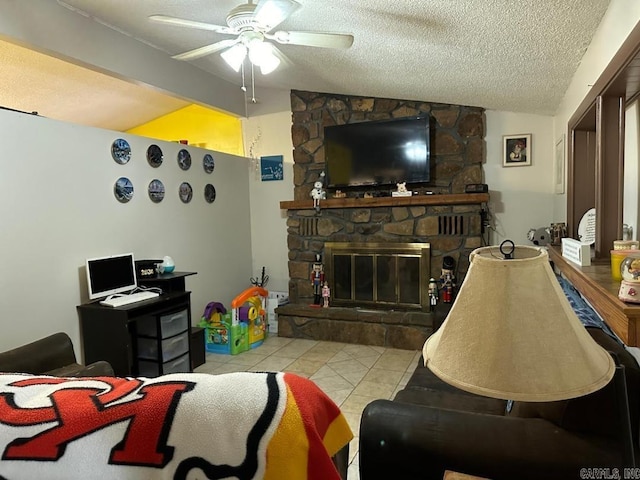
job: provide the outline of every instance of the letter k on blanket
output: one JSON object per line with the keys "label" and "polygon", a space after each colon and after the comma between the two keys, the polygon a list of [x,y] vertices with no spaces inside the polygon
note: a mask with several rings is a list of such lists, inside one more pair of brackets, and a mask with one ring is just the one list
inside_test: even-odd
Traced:
{"label": "letter k on blanket", "polygon": [[112,377],[66,378],[20,374],[0,374],[0,479],[12,480],[31,479],[101,479],[203,479],[331,480],[340,478],[331,457],[350,441],[353,434],[337,406],[310,380],[288,373],[242,373],[218,375],[188,373],[167,375],[155,378],[116,378]]}

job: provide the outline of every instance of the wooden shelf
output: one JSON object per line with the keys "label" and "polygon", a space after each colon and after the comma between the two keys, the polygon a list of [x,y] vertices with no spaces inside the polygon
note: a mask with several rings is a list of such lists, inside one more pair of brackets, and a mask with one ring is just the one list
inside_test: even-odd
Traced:
{"label": "wooden shelf", "polygon": [[[489,193],[471,193],[469,194],[448,194],[416,195],[409,197],[385,197],[363,198],[332,198],[324,200],[320,200],[320,208],[324,209],[331,208],[357,208],[380,207],[418,206],[441,205],[458,205],[479,204],[484,203],[489,201]],[[313,199],[298,201],[280,201],[280,209],[287,210],[296,210],[313,209]]]}
{"label": "wooden shelf", "polygon": [[586,267],[581,267],[567,260],[562,256],[560,247],[548,246],[549,258],[555,266],[584,297],[627,346],[639,346],[640,338],[640,304],[622,302],[618,297],[620,282],[612,278],[610,261],[596,260],[596,264]]}

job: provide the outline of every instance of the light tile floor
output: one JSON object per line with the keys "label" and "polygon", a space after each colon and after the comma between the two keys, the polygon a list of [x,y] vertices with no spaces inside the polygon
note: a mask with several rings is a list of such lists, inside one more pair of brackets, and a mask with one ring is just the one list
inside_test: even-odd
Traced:
{"label": "light tile floor", "polygon": [[364,406],[376,399],[390,399],[405,386],[414,370],[421,352],[389,348],[270,336],[258,348],[236,355],[206,353],[206,363],[196,368],[195,372],[216,374],[243,371],[280,371],[291,372],[313,380],[341,409],[355,436],[350,445],[350,461],[348,473],[348,480],[359,480],[358,453],[358,436],[360,419]]}

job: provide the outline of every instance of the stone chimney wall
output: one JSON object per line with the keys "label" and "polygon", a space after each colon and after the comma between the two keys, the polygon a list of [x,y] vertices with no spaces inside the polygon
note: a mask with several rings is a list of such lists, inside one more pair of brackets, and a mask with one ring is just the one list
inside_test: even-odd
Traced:
{"label": "stone chimney wall", "polygon": [[[372,98],[297,91],[291,91],[292,137],[294,149],[294,200],[311,200],[310,192],[324,167],[324,148],[323,127],[331,125],[426,115],[432,116],[431,161],[431,183],[417,190],[428,190],[438,194],[463,193],[466,184],[483,183],[482,165],[485,159],[485,116],[482,108],[414,101]],[[431,276],[439,279],[443,256],[450,255],[456,260],[458,278],[462,279],[468,268],[468,255],[474,249],[482,246],[480,205],[439,205],[431,206],[346,208],[316,211],[312,209],[288,210],[289,286],[291,303],[310,303],[313,296],[310,281],[311,266],[317,253],[322,255],[325,241],[340,242],[431,242]],[[350,191],[348,196],[361,196],[363,192]]]}
{"label": "stone chimney wall", "polygon": [[385,99],[307,92],[293,90],[291,94],[292,122],[292,138],[294,150],[294,200],[308,200],[315,181],[324,169],[324,127],[359,122],[409,117],[429,114],[432,118],[432,142],[431,146],[432,180],[428,188],[435,193],[464,193],[465,184],[483,183],[482,165],[485,159],[485,117],[483,108],[413,101]]}

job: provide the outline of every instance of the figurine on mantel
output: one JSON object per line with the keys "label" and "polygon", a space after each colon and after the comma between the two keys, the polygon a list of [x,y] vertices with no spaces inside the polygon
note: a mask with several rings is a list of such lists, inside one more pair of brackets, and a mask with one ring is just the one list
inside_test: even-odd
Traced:
{"label": "figurine on mantel", "polygon": [[428,286],[428,291],[430,300],[430,304],[433,308],[436,304],[437,306],[438,298],[438,287],[436,282],[434,278],[430,278]]}
{"label": "figurine on mantel", "polygon": [[321,262],[321,256],[318,254],[316,254],[316,261],[313,263],[310,278],[313,289],[314,297],[314,305],[319,306],[321,303],[322,291],[323,283],[324,285],[325,276],[323,268],[323,264]]}
{"label": "figurine on mantel", "polygon": [[328,287],[328,282],[325,281],[323,286],[322,289],[323,307],[325,308],[329,307],[330,289],[329,285]]}
{"label": "figurine on mantel", "polygon": [[320,174],[320,178],[314,183],[314,187],[311,191],[310,194],[313,200],[313,206],[318,213],[320,209],[320,200],[326,199],[326,191],[323,189],[324,183],[325,172],[323,170]]}

